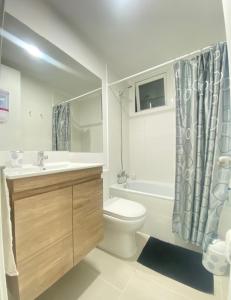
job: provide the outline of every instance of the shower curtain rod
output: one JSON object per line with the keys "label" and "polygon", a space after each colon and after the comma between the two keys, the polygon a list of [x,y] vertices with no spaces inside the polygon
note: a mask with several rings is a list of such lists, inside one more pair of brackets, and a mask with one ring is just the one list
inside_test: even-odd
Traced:
{"label": "shower curtain rod", "polygon": [[62,104],[71,102],[79,99],[92,94],[97,92],[98,91],[102,90],[102,88],[98,88],[96,89],[95,89],[86,93],[80,95],[76,97],[63,101],[54,105],[55,106],[61,105]]}
{"label": "shower curtain rod", "polygon": [[210,49],[213,46],[209,46],[200,50],[196,50],[190,53],[184,55],[177,58],[172,59],[167,61],[163,63],[152,67],[137,73],[127,77],[121,79],[108,84],[109,87],[113,86],[117,84],[127,80],[149,72],[157,69],[161,67],[163,67],[167,65],[175,62],[182,59],[186,58],[186,57],[195,55],[202,52],[203,51]]}

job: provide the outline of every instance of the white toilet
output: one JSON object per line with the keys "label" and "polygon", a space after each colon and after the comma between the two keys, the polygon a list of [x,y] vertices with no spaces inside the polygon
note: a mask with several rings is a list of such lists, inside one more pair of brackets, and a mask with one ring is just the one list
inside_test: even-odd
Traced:
{"label": "white toilet", "polygon": [[115,198],[111,198],[104,203],[104,213],[105,231],[104,240],[100,243],[99,247],[115,255],[123,258],[127,258],[131,257],[136,254],[137,248],[135,236],[136,232],[143,226],[145,219],[146,210],[144,206],[136,202],[121,198],[113,197]]}

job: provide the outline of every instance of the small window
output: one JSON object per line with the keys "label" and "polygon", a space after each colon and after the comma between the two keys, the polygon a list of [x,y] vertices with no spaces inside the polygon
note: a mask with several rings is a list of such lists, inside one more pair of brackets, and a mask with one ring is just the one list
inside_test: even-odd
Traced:
{"label": "small window", "polygon": [[145,110],[147,110],[166,105],[165,88],[165,76],[163,75],[161,76],[157,76],[153,78],[140,82],[136,84],[136,104],[135,111],[138,112]]}

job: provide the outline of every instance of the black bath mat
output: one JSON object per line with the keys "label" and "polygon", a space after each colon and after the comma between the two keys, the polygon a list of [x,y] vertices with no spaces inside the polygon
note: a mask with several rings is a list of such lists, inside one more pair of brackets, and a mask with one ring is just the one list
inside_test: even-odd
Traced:
{"label": "black bath mat", "polygon": [[206,293],[213,294],[214,290],[213,275],[204,268],[202,264],[202,254],[191,251],[168,243],[159,240],[152,237],[150,237],[141,254],[138,259],[138,262],[147,267],[153,270],[173,279],[191,287],[198,290]]}

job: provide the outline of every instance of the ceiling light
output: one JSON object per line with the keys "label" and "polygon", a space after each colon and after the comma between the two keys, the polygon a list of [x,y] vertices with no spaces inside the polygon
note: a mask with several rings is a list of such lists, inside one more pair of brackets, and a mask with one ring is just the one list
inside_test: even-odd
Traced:
{"label": "ceiling light", "polygon": [[43,55],[43,54],[36,46],[28,44],[25,44],[24,46],[26,51],[31,55],[37,58],[41,58]]}
{"label": "ceiling light", "polygon": [[8,32],[1,28],[0,29],[0,36],[4,37],[6,39],[19,47],[23,49],[27,52],[34,57],[39,58],[56,67],[65,71],[73,74],[76,76],[83,76],[79,74],[79,72],[64,64],[60,62],[43,52],[37,47],[31,44],[29,44],[12,34]]}

